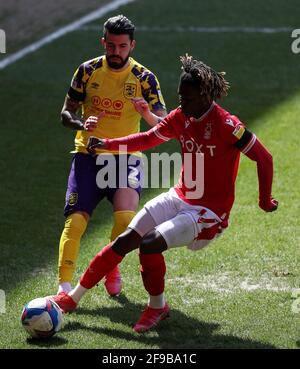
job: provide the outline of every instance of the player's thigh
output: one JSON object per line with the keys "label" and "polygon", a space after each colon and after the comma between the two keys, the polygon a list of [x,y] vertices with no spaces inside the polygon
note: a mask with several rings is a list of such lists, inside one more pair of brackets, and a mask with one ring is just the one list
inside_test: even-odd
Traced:
{"label": "player's thigh", "polygon": [[176,199],[170,195],[170,192],[164,192],[152,199],[147,202],[144,207],[150,214],[154,220],[157,226],[158,225],[174,217],[178,214],[178,208],[176,205]]}
{"label": "player's thigh", "polygon": [[113,246],[114,250],[121,255],[125,255],[129,252],[139,247],[144,235],[151,231],[155,228],[156,224],[154,220],[150,214],[149,214],[145,208],[144,208],[139,211],[131,221],[128,226],[126,230],[114,241]]}
{"label": "player's thigh", "polygon": [[137,208],[139,203],[139,194],[135,189],[129,188],[120,188],[115,191],[113,198],[113,209],[114,211],[118,211],[127,210],[136,211]]}
{"label": "player's thigh", "polygon": [[107,193],[107,199],[112,203],[114,211],[131,210],[136,211],[139,202],[141,191],[141,180],[143,172],[142,158],[131,155],[114,155],[114,165],[109,168],[114,179],[115,177],[115,185],[108,184]]}
{"label": "player's thigh", "polygon": [[186,213],[179,213],[174,217],[166,221],[155,227],[155,230],[159,232],[165,240],[166,244],[167,244],[168,248],[171,248],[189,245],[194,240],[197,235],[197,230],[194,219],[190,214]]}
{"label": "player's thigh", "polygon": [[165,251],[168,247],[168,246],[165,239],[158,230],[154,229],[153,229],[145,235],[142,239],[140,245],[140,253],[145,254],[161,253],[161,252]]}
{"label": "player's thigh", "polygon": [[139,211],[131,221],[128,226],[128,228],[133,230],[135,231],[142,237],[155,228],[157,224],[151,215],[146,209],[147,208],[144,208]]}
{"label": "player's thigh", "polygon": [[76,153],[73,157],[69,176],[68,183],[64,213],[66,216],[75,212],[85,212],[90,216],[97,205],[103,196],[99,190],[96,181],[96,173],[97,169],[96,165],[95,158],[89,155],[80,153]]}

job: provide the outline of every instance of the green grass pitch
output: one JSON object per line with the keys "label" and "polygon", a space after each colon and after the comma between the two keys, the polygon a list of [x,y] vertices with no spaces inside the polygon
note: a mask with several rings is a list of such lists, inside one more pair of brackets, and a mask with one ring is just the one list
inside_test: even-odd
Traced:
{"label": "green grass pitch", "polygon": [[[56,292],[56,272],[59,239],[63,224],[63,205],[74,134],[59,123],[59,113],[73,72],[80,63],[101,53],[96,30],[78,30],[44,47],[0,72],[1,131],[0,160],[1,186],[1,215],[0,288],[6,293],[6,312],[0,315],[0,348],[81,348],[83,344],[87,348],[295,348],[299,347],[299,312],[292,308],[298,304],[294,290],[299,290],[299,179],[300,55],[291,52],[291,32],[266,33],[228,32],[206,33],[194,32],[188,27],[281,27],[300,28],[297,11],[298,1],[262,1],[241,2],[237,0],[219,1],[140,0],[117,10],[132,19],[137,26],[148,27],[136,33],[137,47],[133,56],[158,75],[169,110],[178,104],[176,89],[180,70],[179,56],[187,52],[219,70],[225,70],[231,85],[229,96],[220,103],[249,126],[273,154],[275,172],[273,192],[280,204],[277,212],[268,214],[261,211],[257,204],[257,179],[255,165],[243,156],[241,161],[230,225],[223,236],[209,248],[194,253],[182,248],[165,253],[167,262],[166,295],[171,308],[171,317],[154,330],[144,335],[136,335],[131,326],[138,318],[147,298],[139,274],[137,253],[128,254],[121,267],[124,283],[123,294],[117,299],[109,299],[101,284],[85,296],[77,312],[64,317],[64,328],[49,341],[29,340],[19,321],[22,307],[29,300]],[[110,204],[103,202],[97,209],[82,241],[76,281],[93,255],[108,242],[112,221]],[[179,145],[173,140],[153,151],[178,151]],[[146,189],[140,205],[164,190]],[[104,19],[99,19],[98,25],[100,30]],[[183,31],[175,31],[179,25]]]}

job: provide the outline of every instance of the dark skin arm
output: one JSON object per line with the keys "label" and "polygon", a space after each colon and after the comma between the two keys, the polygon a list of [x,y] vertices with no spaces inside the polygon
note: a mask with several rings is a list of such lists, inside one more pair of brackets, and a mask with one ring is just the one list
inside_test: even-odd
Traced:
{"label": "dark skin arm", "polygon": [[167,111],[164,109],[158,109],[151,112],[148,103],[142,98],[132,98],[132,102],[136,111],[140,114],[149,125],[153,127],[154,126],[164,119],[163,118],[167,115]]}

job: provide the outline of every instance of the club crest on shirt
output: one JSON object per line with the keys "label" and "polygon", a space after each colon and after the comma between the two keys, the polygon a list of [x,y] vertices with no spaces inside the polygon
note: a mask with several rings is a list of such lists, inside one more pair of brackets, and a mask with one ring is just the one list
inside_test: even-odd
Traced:
{"label": "club crest on shirt", "polygon": [[212,126],[211,123],[207,122],[209,123],[206,123],[204,134],[204,139],[208,140],[211,139],[212,130]]}
{"label": "club crest on shirt", "polygon": [[124,95],[125,97],[130,99],[131,98],[136,97],[137,89],[137,85],[132,83],[125,83],[124,88]]}
{"label": "club crest on shirt", "polygon": [[68,201],[68,203],[71,207],[72,206],[76,204],[78,200],[78,193],[70,193]]}

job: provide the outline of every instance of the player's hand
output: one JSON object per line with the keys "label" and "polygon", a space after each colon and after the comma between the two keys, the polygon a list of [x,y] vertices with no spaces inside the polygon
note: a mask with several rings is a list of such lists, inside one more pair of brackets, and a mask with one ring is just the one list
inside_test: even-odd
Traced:
{"label": "player's hand", "polygon": [[101,111],[98,116],[89,116],[85,121],[83,124],[83,125],[85,131],[94,132],[97,127],[98,122],[101,118],[105,116],[105,112],[103,111]]}
{"label": "player's hand", "polygon": [[104,149],[106,145],[105,142],[105,140],[101,139],[100,139],[96,137],[91,136],[88,141],[86,149],[91,155],[95,155],[96,149],[98,148],[102,148]]}
{"label": "player's hand", "polygon": [[148,103],[143,98],[139,97],[135,98],[132,98],[131,100],[134,107],[137,112],[143,117],[150,113],[150,111]]}
{"label": "player's hand", "polygon": [[277,210],[279,204],[278,201],[273,198],[269,198],[271,199],[267,202],[264,202],[260,201],[259,204],[260,208],[265,211],[268,212],[272,212],[276,210]]}

